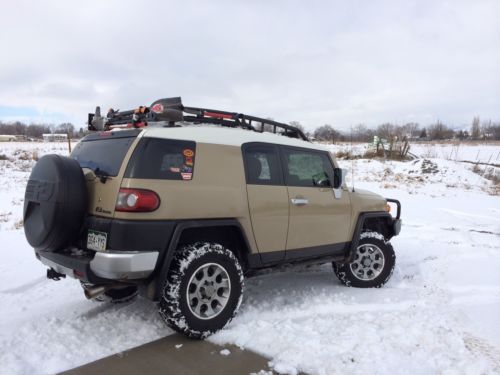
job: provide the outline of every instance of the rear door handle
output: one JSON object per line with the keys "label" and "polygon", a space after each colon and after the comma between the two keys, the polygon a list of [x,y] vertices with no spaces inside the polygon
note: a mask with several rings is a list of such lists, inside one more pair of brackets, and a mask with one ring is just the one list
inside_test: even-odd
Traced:
{"label": "rear door handle", "polygon": [[309,201],[307,198],[292,198],[291,201],[291,203],[297,206],[301,206],[306,205],[310,202]]}

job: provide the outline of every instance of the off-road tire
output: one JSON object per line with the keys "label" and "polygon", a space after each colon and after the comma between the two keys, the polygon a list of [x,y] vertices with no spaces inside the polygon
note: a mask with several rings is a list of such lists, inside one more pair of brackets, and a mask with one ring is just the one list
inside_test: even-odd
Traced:
{"label": "off-road tire", "polygon": [[376,232],[368,231],[362,233],[358,245],[356,252],[367,245],[372,245],[381,250],[384,258],[384,264],[378,276],[370,280],[362,280],[354,274],[351,263],[338,264],[340,263],[332,263],[334,272],[343,285],[350,287],[367,288],[379,288],[386,284],[392,275],[395,265],[396,256],[394,251],[390,242],[386,241],[383,235]]}
{"label": "off-road tire", "polygon": [[[175,330],[193,339],[202,339],[221,329],[232,320],[241,303],[243,286],[243,273],[237,258],[231,251],[216,243],[200,242],[193,244],[187,245],[177,250],[172,261],[171,267],[160,294],[159,307],[160,314],[167,324]],[[230,286],[227,292],[227,301],[224,307],[214,316],[210,318],[201,318],[196,316],[189,304],[188,297],[188,287],[195,288],[194,290],[201,290],[201,286],[193,286],[193,281],[201,272],[203,278],[207,269],[211,264],[216,270],[223,269],[226,273]],[[212,302],[197,302],[206,305]],[[221,289],[216,289],[217,294]]]}

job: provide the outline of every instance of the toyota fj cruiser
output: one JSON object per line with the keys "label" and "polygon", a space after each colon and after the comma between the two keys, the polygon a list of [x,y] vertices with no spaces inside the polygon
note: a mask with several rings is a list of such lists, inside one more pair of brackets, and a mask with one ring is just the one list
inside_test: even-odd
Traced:
{"label": "toyota fj cruiser", "polygon": [[[400,203],[363,190],[348,190],[344,182],[344,171],[339,168],[333,156],[321,145],[310,143],[300,129],[281,123],[242,114],[183,106],[179,97],[155,101],[151,106],[129,111],[109,111],[105,117],[100,115],[100,109],[89,115],[89,129],[96,131],[80,141],[69,157],[44,155],[33,168],[26,188],[24,210],[25,234],[38,259],[48,267],[47,277],[56,280],[68,276],[80,280],[87,298],[118,301],[130,298],[139,292],[158,302],[160,314],[171,327],[193,338],[202,338],[224,327],[236,313],[242,299],[243,279],[255,270],[291,263],[332,263],[334,272],[345,286],[380,287],[388,281],[395,266],[395,254],[389,240],[400,232]],[[391,215],[389,202],[397,207],[396,216]]]}

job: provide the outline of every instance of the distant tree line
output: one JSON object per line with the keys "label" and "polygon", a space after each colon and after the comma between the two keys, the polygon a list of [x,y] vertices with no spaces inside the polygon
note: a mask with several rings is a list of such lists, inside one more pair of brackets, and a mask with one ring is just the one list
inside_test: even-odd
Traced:
{"label": "distant tree line", "polygon": [[[421,140],[450,140],[454,139],[465,140],[500,140],[500,122],[493,122],[489,120],[481,122],[479,117],[474,117],[470,127],[462,127],[458,129],[439,121],[424,127],[417,123],[412,122],[401,125],[386,123],[381,124],[375,128],[370,128],[363,124],[358,124],[347,131],[336,130],[333,126],[326,124],[318,127],[314,130],[306,133],[310,138],[330,143],[341,141],[371,142],[375,136],[388,140],[395,139],[402,140],[404,139],[416,141]],[[299,126],[303,131],[304,127],[294,120],[291,125]]]}
{"label": "distant tree line", "polygon": [[[375,136],[388,140],[396,138],[400,140],[405,138],[411,140],[448,140],[452,139],[467,140],[500,140],[500,122],[480,121],[480,117],[475,117],[467,130],[464,126],[460,129],[455,128],[438,121],[425,127],[420,126],[420,124],[412,122],[401,125],[389,123],[384,123],[375,128],[370,128],[363,124],[354,125],[349,131],[336,130],[332,125],[326,124],[318,127],[312,131],[306,131],[301,123],[293,120],[290,125],[297,127],[309,137],[321,141],[332,143],[340,141],[371,142]],[[43,134],[54,133],[62,133],[69,134],[71,138],[81,138],[89,132],[81,128],[77,130],[74,125],[70,123],[50,124],[39,124],[35,123],[27,124],[19,121],[13,122],[0,122],[0,134],[22,136],[28,138],[41,139]],[[272,131],[271,127],[265,130]]]}
{"label": "distant tree line", "polygon": [[26,138],[41,139],[43,134],[60,133],[69,134],[71,138],[80,138],[86,134],[82,128],[76,130],[74,125],[70,123],[52,124],[35,124],[37,123],[27,124],[19,121],[13,122],[4,122],[0,121],[0,134],[5,135],[25,136]]}

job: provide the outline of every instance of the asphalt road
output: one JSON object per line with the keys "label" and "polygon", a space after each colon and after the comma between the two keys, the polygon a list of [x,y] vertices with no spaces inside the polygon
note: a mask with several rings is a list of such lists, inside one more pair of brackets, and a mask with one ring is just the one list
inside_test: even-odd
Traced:
{"label": "asphalt road", "polygon": [[257,373],[261,370],[269,371],[267,359],[250,351],[242,350],[234,346],[229,345],[222,347],[206,341],[199,341],[191,340],[181,335],[175,334],[93,362],[62,373],[66,375],[80,375],[95,374],[118,375],[138,374],[142,375],[163,374],[188,375],[201,374],[233,375]]}

